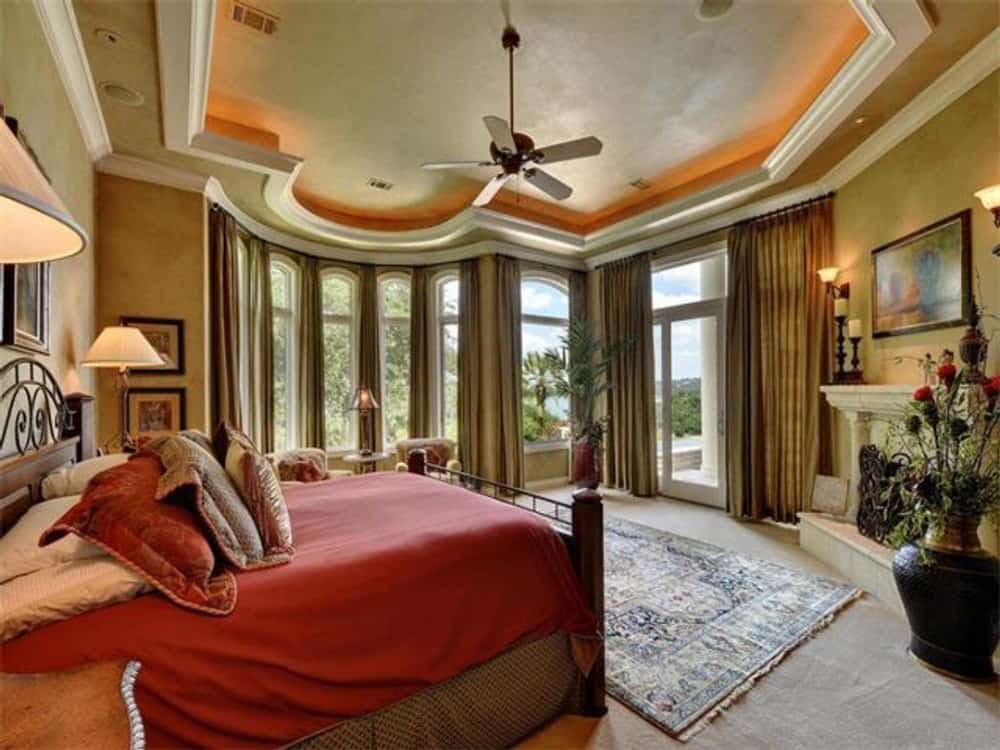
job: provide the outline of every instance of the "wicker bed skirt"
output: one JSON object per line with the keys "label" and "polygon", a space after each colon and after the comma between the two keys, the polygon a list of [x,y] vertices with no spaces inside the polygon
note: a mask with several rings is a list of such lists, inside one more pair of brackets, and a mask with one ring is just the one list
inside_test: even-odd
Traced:
{"label": "wicker bed skirt", "polygon": [[557,633],[547,637],[512,648],[493,659],[392,705],[367,715],[346,721],[292,744],[293,750],[331,750],[335,748],[382,750],[405,748],[508,748],[560,714],[580,712],[582,702],[582,678],[571,654],[568,635]]}

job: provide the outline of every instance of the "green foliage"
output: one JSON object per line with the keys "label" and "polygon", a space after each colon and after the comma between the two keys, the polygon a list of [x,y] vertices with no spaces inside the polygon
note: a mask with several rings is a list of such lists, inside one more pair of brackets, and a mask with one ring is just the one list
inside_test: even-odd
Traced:
{"label": "green foliage", "polygon": [[352,413],[348,411],[353,397],[353,390],[351,380],[351,349],[353,344],[349,322],[327,321],[323,325],[324,418],[327,449],[354,446],[356,438],[352,429]]}
{"label": "green foliage", "polygon": [[689,435],[698,435],[702,434],[701,413],[701,394],[700,389],[696,391],[674,389],[671,393],[671,416],[672,432],[675,437],[683,437]]}
{"label": "green foliage", "polygon": [[920,536],[925,528],[943,528],[948,515],[976,518],[986,515],[996,523],[1000,522],[1000,442],[994,433],[1000,433],[1000,403],[995,395],[989,397],[978,384],[966,384],[964,369],[951,385],[941,385],[916,391],[925,399],[911,401],[902,420],[890,426],[885,451],[899,461],[900,466],[884,490],[887,499],[897,494],[904,506],[899,521],[889,535],[889,542],[897,547]]}
{"label": "green foliage", "polygon": [[547,402],[554,392],[559,376],[565,376],[563,359],[548,352],[529,352],[524,357],[522,363],[522,435],[525,442],[533,442],[560,439],[560,418],[547,408]]}

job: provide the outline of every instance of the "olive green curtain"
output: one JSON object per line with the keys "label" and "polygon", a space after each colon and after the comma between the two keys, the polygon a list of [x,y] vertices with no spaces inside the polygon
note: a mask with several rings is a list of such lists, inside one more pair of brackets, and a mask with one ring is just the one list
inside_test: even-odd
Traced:
{"label": "olive green curtain", "polygon": [[497,355],[498,369],[493,379],[496,384],[498,409],[497,422],[497,441],[496,480],[518,487],[523,486],[525,474],[522,440],[521,381],[521,279],[520,262],[514,258],[499,256],[495,259],[497,263]]}
{"label": "olive green curtain", "polygon": [[654,366],[652,334],[652,302],[650,257],[647,253],[610,264],[602,269],[602,301],[605,337],[609,341],[627,341],[632,342],[613,363],[609,375],[610,389],[605,403],[609,420],[606,441],[605,482],[611,486],[624,489],[637,496],[651,496],[657,491],[655,441]]}
{"label": "olive green curtain", "polygon": [[300,302],[298,334],[299,341],[298,356],[299,401],[298,406],[298,444],[303,447],[326,448],[324,416],[323,335],[323,315],[318,260],[313,257],[299,255],[297,259],[299,270],[299,298]]}
{"label": "olive green curtain", "polygon": [[[377,269],[373,266],[361,266],[359,270],[359,361],[358,384],[369,388],[376,402],[381,405],[381,371],[378,284]],[[370,448],[375,451],[381,451],[383,447],[382,426],[382,417],[380,409],[371,414],[372,428],[372,442]],[[364,427],[359,417],[358,424],[358,443],[361,447]]]}
{"label": "olive green curtain", "polygon": [[428,289],[429,275],[426,269],[419,267],[412,269],[411,278],[410,337],[411,354],[410,363],[409,422],[409,434],[410,438],[431,437],[434,430],[430,379],[433,365],[431,361],[431,317],[429,309],[429,300],[432,296]]}
{"label": "olive green curtain", "polygon": [[484,385],[480,363],[479,348],[480,314],[478,258],[462,260],[460,267],[459,317],[458,326],[458,394],[457,401],[459,458],[463,464],[463,470],[481,476],[483,467],[482,454],[482,408],[481,395]]}
{"label": "olive green curtain", "polygon": [[233,217],[214,205],[209,216],[210,333],[211,341],[211,412],[213,425],[225,420],[237,428],[242,428],[242,417],[239,376],[239,305],[237,259],[237,225]]}
{"label": "olive green curtain", "polygon": [[249,349],[244,360],[248,363],[247,372],[242,375],[246,380],[246,393],[250,394],[242,411],[245,416],[243,428],[259,448],[265,452],[273,450],[273,333],[271,303],[270,268],[270,253],[267,244],[258,238],[249,235],[246,239],[247,253],[247,265],[246,284],[241,289],[241,305],[246,299],[247,309],[246,319],[249,329],[242,338]]}
{"label": "olive green curtain", "polygon": [[832,314],[816,271],[832,260],[833,234],[832,197],[802,207],[737,225],[729,236],[729,297],[727,321],[727,418],[728,508],[734,516],[753,519],[769,517],[782,522],[796,522],[796,512],[809,509],[816,472],[830,470],[829,412],[822,402],[819,387],[830,371]]}
{"label": "olive green curtain", "polygon": [[[568,275],[569,301],[569,313],[570,321],[589,317],[587,286],[587,277],[585,272],[577,271],[570,271]],[[572,395],[570,401],[570,415],[572,420],[578,419],[580,408],[578,396]]]}

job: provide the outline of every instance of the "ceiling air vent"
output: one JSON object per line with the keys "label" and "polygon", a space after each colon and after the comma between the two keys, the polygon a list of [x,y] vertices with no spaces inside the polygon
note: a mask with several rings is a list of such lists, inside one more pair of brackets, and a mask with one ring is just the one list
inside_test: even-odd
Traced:
{"label": "ceiling air vent", "polygon": [[273,34],[277,31],[279,18],[238,0],[234,0],[232,8],[232,20],[259,32],[269,35]]}
{"label": "ceiling air vent", "polygon": [[379,190],[388,191],[392,189],[393,183],[387,181],[382,179],[372,177],[368,179],[367,184],[368,186]]}

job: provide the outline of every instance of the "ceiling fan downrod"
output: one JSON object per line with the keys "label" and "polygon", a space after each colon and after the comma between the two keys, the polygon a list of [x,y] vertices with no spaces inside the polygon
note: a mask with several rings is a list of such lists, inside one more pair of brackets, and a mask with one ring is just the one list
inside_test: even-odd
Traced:
{"label": "ceiling fan downrod", "polygon": [[521,38],[519,34],[513,26],[507,25],[502,33],[502,46],[508,52],[509,64],[509,122],[511,133],[515,131],[514,122],[514,52],[519,46]]}

